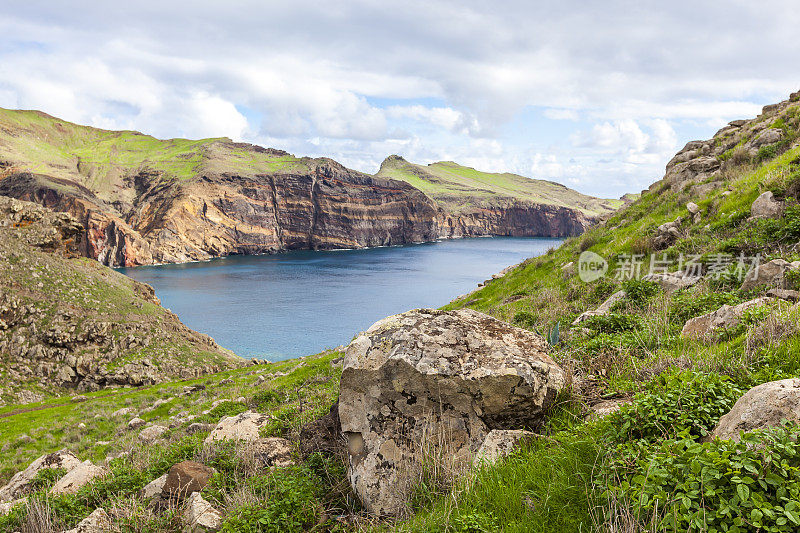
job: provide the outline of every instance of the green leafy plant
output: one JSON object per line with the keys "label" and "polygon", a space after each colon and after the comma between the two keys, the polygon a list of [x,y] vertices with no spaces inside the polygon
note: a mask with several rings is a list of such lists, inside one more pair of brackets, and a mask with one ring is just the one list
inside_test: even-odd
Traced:
{"label": "green leafy plant", "polygon": [[637,459],[628,476],[619,483],[609,485],[609,493],[614,493],[617,499],[630,502],[634,516],[642,521],[650,521],[655,515],[660,532],[711,531],[732,533],[761,532],[787,532],[800,530],[800,446],[797,425],[744,434],[740,443],[722,439],[700,444],[685,431],[678,439],[670,439],[656,446]]}
{"label": "green leafy plant", "polygon": [[592,317],[585,322],[585,326],[590,329],[600,333],[617,333],[634,330],[640,325],[639,318],[633,315],[617,313],[610,313],[607,315],[600,315]]}
{"label": "green leafy plant", "polygon": [[674,437],[684,430],[694,436],[704,436],[708,434],[722,415],[729,411],[735,402],[744,393],[727,377],[712,373],[685,371],[680,372],[672,371],[661,375],[650,383],[645,391],[637,395],[632,403],[625,406],[609,417],[612,437],[618,442],[625,442],[635,439],[641,439],[651,442],[661,439]]}

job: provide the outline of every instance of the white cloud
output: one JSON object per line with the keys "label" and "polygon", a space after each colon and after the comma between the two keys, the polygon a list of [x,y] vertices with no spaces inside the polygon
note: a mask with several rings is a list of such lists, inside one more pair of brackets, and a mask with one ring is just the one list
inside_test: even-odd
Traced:
{"label": "white cloud", "polygon": [[211,0],[139,1],[135,4],[80,0],[65,7],[46,0],[6,1],[0,7],[0,105],[41,109],[69,120],[111,128],[137,129],[163,137],[227,135],[312,155],[327,155],[369,172],[389,153],[400,152],[424,162],[449,158],[488,169],[553,176],[591,191],[639,189],[641,180],[657,179],[674,150],[694,135],[709,135],[728,120],[756,115],[762,106],[800,88],[800,76],[791,68],[800,54],[800,42],[787,38],[800,26],[800,12],[791,0],[765,0],[759,3],[640,2],[634,10],[626,0],[591,3],[578,0],[542,3],[508,0],[494,6],[475,0],[411,0],[401,3],[349,0],[322,5],[312,0],[274,1],[232,0],[224,6]]}

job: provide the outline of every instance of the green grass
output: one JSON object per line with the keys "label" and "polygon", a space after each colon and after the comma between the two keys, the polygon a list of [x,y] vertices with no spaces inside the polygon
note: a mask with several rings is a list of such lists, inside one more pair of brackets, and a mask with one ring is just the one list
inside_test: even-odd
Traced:
{"label": "green grass", "polygon": [[429,196],[457,210],[484,205],[488,202],[499,205],[516,199],[540,204],[571,207],[575,208],[590,216],[595,216],[609,212],[621,206],[622,200],[602,200],[584,195],[554,182],[531,179],[509,173],[487,173],[452,162],[438,162],[426,166],[413,164],[394,156],[385,161],[377,175],[383,177],[404,181],[419,189]]}

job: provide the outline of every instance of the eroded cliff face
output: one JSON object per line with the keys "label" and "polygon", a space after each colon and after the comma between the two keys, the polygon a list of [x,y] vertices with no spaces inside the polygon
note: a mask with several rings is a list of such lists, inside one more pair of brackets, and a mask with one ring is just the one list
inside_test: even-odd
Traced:
{"label": "eroded cliff face", "polygon": [[[0,110],[0,194],[72,214],[85,227],[80,252],[111,267],[194,261],[235,254],[264,254],[296,249],[336,249],[408,244],[446,238],[482,236],[534,236],[565,237],[581,233],[596,218],[580,208],[586,197],[555,183],[545,186],[576,200],[576,209],[523,198],[528,179],[514,184],[510,192],[483,198],[484,188],[467,186],[476,196],[456,198],[451,202],[429,194],[405,180],[359,173],[326,158],[299,158],[285,152],[221,139],[190,141],[184,139],[160,140],[134,132],[112,132],[71,124],[41,113]],[[79,137],[86,146],[74,142]]]}

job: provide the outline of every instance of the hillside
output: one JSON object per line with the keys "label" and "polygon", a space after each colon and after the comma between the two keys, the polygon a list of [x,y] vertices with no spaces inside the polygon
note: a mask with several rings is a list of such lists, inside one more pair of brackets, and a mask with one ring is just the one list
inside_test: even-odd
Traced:
{"label": "hillside", "polygon": [[0,382],[0,403],[12,403],[50,396],[65,389],[86,391],[111,386],[150,384],[180,377],[194,377],[241,365],[243,361],[220,347],[210,338],[188,329],[173,315],[161,307],[151,288],[77,255],[82,229],[69,215],[51,212],[37,205],[0,196]]}
{"label": "hillside", "polygon": [[[49,456],[0,489],[0,531],[21,531],[35,520],[55,530],[73,526],[92,513],[123,531],[181,531],[194,527],[200,509],[209,517],[207,530],[233,531],[552,532],[665,531],[792,532],[800,528],[800,408],[800,92],[749,120],[735,121],[707,141],[691,141],[669,164],[664,178],[607,220],[543,256],[526,261],[440,310],[414,310],[382,320],[356,336],[346,350],[222,373],[199,380],[161,384],[130,391],[89,393],[85,402],[59,400],[0,409],[0,436],[10,444],[0,450],[5,479],[41,454],[69,446],[79,457]],[[89,436],[67,432],[48,439],[48,427],[84,419]],[[196,483],[177,496],[169,487],[179,472],[189,472]],[[74,464],[83,459],[97,465],[46,468],[46,464]],[[82,472],[90,471],[73,490],[63,489]]]}
{"label": "hillside", "polygon": [[446,209],[455,213],[477,208],[505,205],[516,202],[563,207],[575,209],[589,217],[596,217],[607,214],[623,205],[623,200],[604,200],[581,194],[560,184],[550,181],[532,179],[509,173],[492,173],[484,172],[449,161],[438,162],[427,165],[412,164],[399,156],[389,156],[382,164],[377,176],[403,181],[407,182],[438,202]]}
{"label": "hillside", "polygon": [[609,214],[613,207],[554,185],[542,196],[529,189],[529,180],[497,175],[463,181],[459,186],[463,192],[474,186],[479,197],[488,182],[496,181],[497,196],[501,193],[506,200],[485,203],[474,210],[468,197],[440,203],[407,182],[355,172],[327,158],[299,158],[285,152],[219,138],[193,141],[184,139],[160,140],[137,132],[102,130],[73,124],[36,111],[0,110],[0,193],[73,214],[85,227],[82,254],[112,266],[132,266],[144,264],[201,260],[224,255],[272,253],[292,249],[354,248],[413,243],[453,237],[499,235],[526,236],[567,236],[579,234],[601,214]]}

